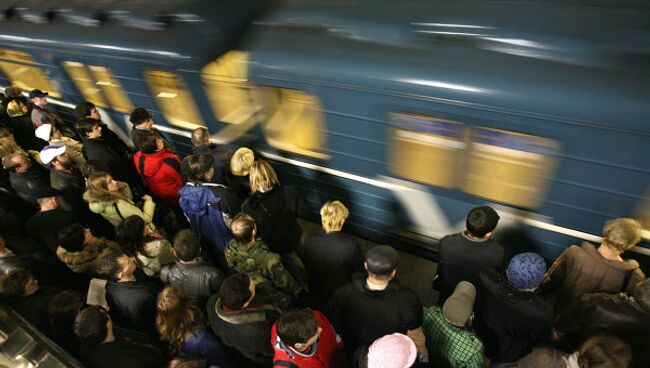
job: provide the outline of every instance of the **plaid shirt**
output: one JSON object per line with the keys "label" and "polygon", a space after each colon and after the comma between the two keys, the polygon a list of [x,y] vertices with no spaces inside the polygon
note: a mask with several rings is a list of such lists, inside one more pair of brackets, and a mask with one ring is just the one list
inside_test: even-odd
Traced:
{"label": "plaid shirt", "polygon": [[462,368],[480,368],[485,367],[484,357],[483,352],[484,348],[482,343],[471,330],[457,328],[446,321],[440,307],[434,307],[425,309],[422,328],[426,338],[426,343],[430,359],[434,366],[439,367]]}

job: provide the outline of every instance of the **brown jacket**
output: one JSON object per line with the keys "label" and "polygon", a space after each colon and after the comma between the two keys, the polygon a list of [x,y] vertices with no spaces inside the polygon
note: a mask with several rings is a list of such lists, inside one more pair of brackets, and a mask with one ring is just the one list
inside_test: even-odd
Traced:
{"label": "brown jacket", "polygon": [[57,257],[71,270],[76,273],[84,273],[90,275],[95,275],[95,265],[97,261],[112,252],[121,252],[119,244],[113,241],[102,238],[98,238],[96,245],[85,245],[82,250],[75,252],[71,252],[59,246],[56,252]]}
{"label": "brown jacket", "polygon": [[604,258],[593,244],[585,242],[581,246],[572,245],[559,256],[546,274],[541,287],[541,293],[548,302],[553,305],[556,314],[562,310],[569,304],[580,299],[584,294],[597,292],[614,293],[630,291],[635,287],[637,283],[646,277],[639,267],[639,263],[633,260],[617,261]]}

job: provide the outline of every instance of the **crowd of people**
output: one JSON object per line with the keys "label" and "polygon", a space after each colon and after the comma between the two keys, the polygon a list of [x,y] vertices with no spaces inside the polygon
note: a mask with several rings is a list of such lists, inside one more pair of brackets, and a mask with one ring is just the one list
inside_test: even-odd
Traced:
{"label": "crowd of people", "polygon": [[75,107],[76,122],[72,126],[47,108],[47,92],[31,90],[27,99],[19,88],[6,88],[0,111],[0,291],[3,301],[89,368],[114,367],[350,367],[385,368],[432,367],[611,368],[650,367],[650,284],[636,261],[622,259],[621,254],[641,240],[640,222],[625,217],[606,222],[600,246],[586,243],[569,247],[549,268],[542,256],[528,251],[506,259],[503,247],[491,237],[500,217],[490,206],[475,207],[466,215],[466,230],[440,239],[440,260],[432,286],[439,294],[437,305],[424,307],[415,292],[399,281],[399,253],[391,246],[377,245],[364,252],[355,238],[341,231],[350,212],[340,200],[327,201],[321,208],[322,231],[304,235],[297,219],[305,213],[305,204],[296,188],[281,183],[272,165],[244,146],[232,152],[213,144],[205,127],[192,131],[192,153],[183,158],[155,127],[151,112],[137,107],[130,115],[134,151],[102,122],[100,113],[91,102],[82,102]]}

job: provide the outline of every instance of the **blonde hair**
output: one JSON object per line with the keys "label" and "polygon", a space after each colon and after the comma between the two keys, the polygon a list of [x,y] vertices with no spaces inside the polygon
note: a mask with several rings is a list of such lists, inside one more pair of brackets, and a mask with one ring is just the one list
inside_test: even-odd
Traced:
{"label": "blonde hair", "polygon": [[123,192],[119,191],[112,192],[108,190],[108,181],[112,178],[110,174],[106,172],[99,172],[90,176],[87,181],[87,188],[83,195],[83,199],[88,203],[103,202],[112,202],[121,199],[126,200],[126,196]]}
{"label": "blonde hair", "polygon": [[630,218],[620,218],[608,221],[607,221],[603,229],[603,243],[612,248],[622,253],[622,252],[638,243],[641,239],[641,225],[638,220]]}
{"label": "blonde hair", "polygon": [[254,155],[253,151],[245,147],[241,147],[234,153],[230,161],[230,169],[232,174],[236,176],[244,176],[249,175],[250,169],[254,161]]}
{"label": "blonde hair", "polygon": [[338,200],[336,201],[329,201],[324,204],[321,208],[320,213],[322,225],[325,231],[329,233],[330,232],[337,231],[341,230],[342,226],[349,215],[349,211],[345,205]]}
{"label": "blonde hair", "polygon": [[8,155],[13,153],[24,152],[24,151],[12,138],[8,137],[2,137],[4,138],[0,138],[0,157]]}
{"label": "blonde hair", "polygon": [[260,190],[265,191],[272,189],[275,185],[280,184],[276,173],[272,166],[268,162],[261,160],[258,161],[254,161],[250,169],[250,175],[249,180],[252,191],[255,192]]}
{"label": "blonde hair", "polygon": [[193,335],[206,326],[202,312],[185,294],[183,290],[175,286],[168,286],[159,293],[157,301],[157,309],[156,326],[160,334],[161,340],[166,341],[177,348],[181,349],[188,334]]}

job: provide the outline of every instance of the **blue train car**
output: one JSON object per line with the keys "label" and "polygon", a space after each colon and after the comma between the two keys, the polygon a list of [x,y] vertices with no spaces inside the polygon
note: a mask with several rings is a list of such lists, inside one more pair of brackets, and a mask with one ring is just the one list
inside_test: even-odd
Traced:
{"label": "blue train car", "polygon": [[[502,214],[501,233],[523,234],[515,246],[525,245],[552,259],[567,246],[583,240],[598,241],[602,225],[607,219],[632,216],[642,219],[645,239],[650,239],[650,162],[645,158],[650,137],[647,119],[650,114],[649,12],[644,2],[568,1],[559,2],[507,1],[324,1],[251,2],[244,6],[231,2],[187,1],[175,6],[162,1],[152,9],[131,2],[113,1],[101,11],[13,8],[0,26],[0,83],[20,85],[58,91],[62,107],[88,99],[103,107],[103,116],[128,133],[125,115],[133,106],[144,106],[156,112],[155,123],[187,153],[189,130],[206,125],[219,143],[252,145],[279,168],[281,181],[303,187],[314,220],[323,201],[340,198],[352,211],[345,229],[376,241],[416,245],[410,249],[430,257],[440,236],[463,229],[465,213],[473,206],[489,203]],[[645,243],[634,249],[637,254],[650,254]],[[17,72],[36,74],[22,79]]]}

